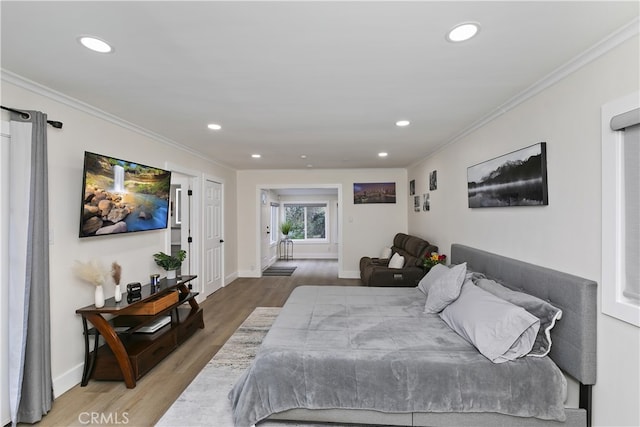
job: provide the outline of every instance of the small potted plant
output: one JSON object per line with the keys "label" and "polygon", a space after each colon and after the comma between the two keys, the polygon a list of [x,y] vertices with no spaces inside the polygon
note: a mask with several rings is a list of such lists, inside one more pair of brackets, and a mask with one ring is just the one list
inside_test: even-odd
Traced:
{"label": "small potted plant", "polygon": [[181,267],[182,263],[186,257],[186,251],[181,249],[177,252],[175,256],[169,255],[163,252],[158,252],[153,255],[154,260],[158,266],[162,267],[163,269],[167,271],[167,280],[176,279],[176,271]]}
{"label": "small potted plant", "polygon": [[287,220],[284,220],[280,225],[280,230],[286,240],[288,237],[288,235],[292,227],[292,225],[291,221]]}

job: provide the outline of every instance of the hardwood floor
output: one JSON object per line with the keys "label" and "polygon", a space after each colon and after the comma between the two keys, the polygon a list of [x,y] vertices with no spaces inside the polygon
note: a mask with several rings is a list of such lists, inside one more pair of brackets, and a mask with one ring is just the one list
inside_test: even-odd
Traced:
{"label": "hardwood floor", "polygon": [[278,261],[275,265],[298,267],[292,276],[275,276],[259,278],[241,278],[214,293],[202,303],[205,326],[140,380],[135,389],[128,389],[120,382],[90,381],[86,387],[76,386],[55,400],[52,410],[38,425],[43,426],[85,426],[89,424],[128,426],[153,426],[206,364],[217,352],[238,327],[256,307],[279,307],[284,304],[292,290],[301,285],[323,285],[362,286],[360,279],[338,279],[337,260],[293,260],[289,261]]}

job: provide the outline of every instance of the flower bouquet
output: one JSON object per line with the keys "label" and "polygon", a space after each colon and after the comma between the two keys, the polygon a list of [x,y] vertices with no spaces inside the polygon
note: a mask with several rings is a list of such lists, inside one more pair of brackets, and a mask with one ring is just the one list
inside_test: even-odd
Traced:
{"label": "flower bouquet", "polygon": [[424,268],[425,268],[429,269],[438,264],[445,264],[446,262],[446,255],[437,253],[438,252],[432,252],[429,256],[424,258],[423,264]]}

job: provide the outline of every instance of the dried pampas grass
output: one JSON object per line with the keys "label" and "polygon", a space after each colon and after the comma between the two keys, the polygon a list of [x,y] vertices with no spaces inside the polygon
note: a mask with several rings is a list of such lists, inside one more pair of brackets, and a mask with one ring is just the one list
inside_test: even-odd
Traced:
{"label": "dried pampas grass", "polygon": [[121,272],[122,268],[121,267],[117,262],[113,262],[112,264],[112,268],[111,273],[115,285],[119,285],[120,284],[121,276]]}
{"label": "dried pampas grass", "polygon": [[73,268],[73,272],[77,277],[86,282],[95,286],[100,286],[104,284],[110,272],[97,259],[93,259],[87,262],[75,261]]}

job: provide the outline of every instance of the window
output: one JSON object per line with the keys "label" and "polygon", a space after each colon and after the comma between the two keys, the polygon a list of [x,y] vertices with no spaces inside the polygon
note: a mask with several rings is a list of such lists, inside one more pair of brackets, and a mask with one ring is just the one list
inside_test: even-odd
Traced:
{"label": "window", "polygon": [[287,203],[283,205],[285,209],[284,216],[285,220],[291,221],[292,227],[288,237],[295,240],[327,240],[327,203]]}
{"label": "window", "polygon": [[604,105],[602,109],[602,282],[602,308],[603,313],[640,327],[640,105],[640,94],[636,93]]}
{"label": "window", "polygon": [[270,243],[275,244],[278,242],[279,232],[278,217],[279,219],[279,204],[275,203],[271,203],[270,208]]}

